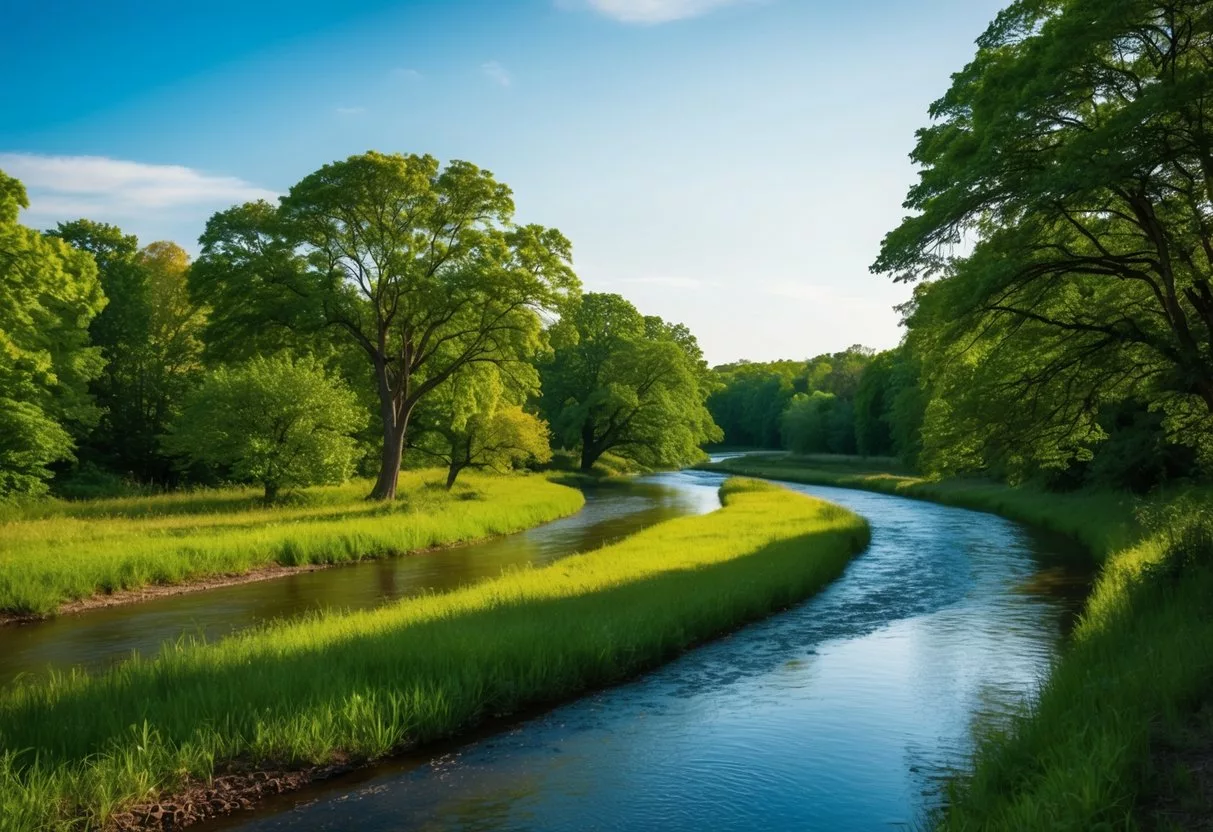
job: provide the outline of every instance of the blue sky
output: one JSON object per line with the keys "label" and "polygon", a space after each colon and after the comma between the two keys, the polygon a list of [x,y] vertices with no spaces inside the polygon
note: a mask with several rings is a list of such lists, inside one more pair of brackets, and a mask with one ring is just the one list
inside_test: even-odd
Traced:
{"label": "blue sky", "polygon": [[0,168],[26,182],[32,197],[24,222],[43,228],[80,215],[116,223],[146,242],[172,238],[192,251],[208,215],[233,203],[276,195],[326,162],[370,149],[466,159],[491,170],[514,189],[519,220],[559,227],[573,242],[576,268],[589,290],[620,292],[646,312],[689,324],[711,360],[799,358],[860,343],[884,349],[901,338],[894,307],[909,291],[867,271],[881,238],[904,214],[900,204],[915,173],[907,157],[928,107],[973,53],[973,42],[1002,5],[1001,0],[850,0],[471,0],[335,3],[318,0],[215,0],[181,3],[46,0],[8,8],[0,42],[11,80],[0,89]]}

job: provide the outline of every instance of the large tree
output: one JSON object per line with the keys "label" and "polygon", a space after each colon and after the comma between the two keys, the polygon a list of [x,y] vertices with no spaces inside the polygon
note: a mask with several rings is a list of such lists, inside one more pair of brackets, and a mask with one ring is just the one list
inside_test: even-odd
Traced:
{"label": "large tree", "polygon": [[723,436],[704,404],[715,385],[695,339],[685,326],[668,324],[657,317],[644,317],[620,295],[592,293],[585,295],[565,323],[570,343],[560,346],[543,372],[543,409],[564,447],[580,449],[580,467],[587,471],[607,451],[649,466],[679,465],[695,460],[702,444],[720,440]]}
{"label": "large tree", "polygon": [[88,392],[88,382],[100,372],[103,362],[99,350],[89,345],[88,324],[106,304],[92,256],[19,224],[19,211],[28,206],[25,189],[18,181],[0,172],[0,498],[13,494],[41,493],[50,474],[49,464],[70,457],[74,442],[73,429],[95,423],[98,413]]}
{"label": "large tree", "polygon": [[995,459],[1010,465],[1062,465],[1102,437],[1097,413],[1132,395],[1141,396],[1166,409],[1173,429],[1192,428],[1192,441],[1208,436],[1209,413],[1213,413],[1213,207],[1213,5],[1205,0],[1019,0],[1003,11],[980,40],[977,55],[930,110],[936,124],[920,131],[913,157],[923,169],[905,205],[916,212],[887,237],[874,268],[903,280],[941,278],[911,308],[912,339],[927,362],[939,396],[928,411],[928,425],[954,433],[954,462],[961,467]]}
{"label": "large tree", "polygon": [[264,203],[247,204],[213,216],[201,238],[202,256],[191,272],[195,295],[212,306],[213,338],[268,337],[267,332],[336,332],[363,355],[376,392],[382,441],[379,473],[372,497],[394,499],[410,418],[417,404],[463,367],[479,363],[505,364],[527,361],[543,343],[542,315],[555,312],[580,289],[570,265],[570,244],[558,231],[535,225],[514,226],[512,193],[487,171],[457,160],[442,168],[432,156],[368,153],[324,166],[295,185],[277,207]]}

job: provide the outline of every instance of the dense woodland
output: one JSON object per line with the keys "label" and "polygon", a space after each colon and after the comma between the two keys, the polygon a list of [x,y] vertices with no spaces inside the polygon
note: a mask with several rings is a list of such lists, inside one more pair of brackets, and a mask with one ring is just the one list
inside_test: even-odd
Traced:
{"label": "dense woodland", "polygon": [[1209,3],[1016,2],[982,35],[977,55],[933,108],[912,155],[922,174],[905,202],[910,214],[884,241],[873,271],[915,285],[900,347],[878,354],[860,347],[804,360],[708,367],[690,330],[643,314],[620,296],[583,293],[572,266],[572,244],[553,228],[514,224],[511,190],[471,163],[372,152],[325,166],[293,186],[277,205],[250,202],[213,215],[202,232],[196,262],[173,242],[141,243],[117,228],[83,219],[43,232],[21,225],[24,189],[12,178],[0,177],[0,495],[87,494],[237,480],[261,483],[270,497],[285,487],[360,474],[375,477],[374,496],[392,499],[400,466],[438,461],[450,470],[535,464],[564,449],[587,471],[606,453],[648,467],[692,462],[707,444],[896,457],[926,474],[973,473],[1066,488],[1092,484],[1146,490],[1163,482],[1206,477],[1213,454],[1213,207],[1213,132],[1208,115],[1212,25]]}

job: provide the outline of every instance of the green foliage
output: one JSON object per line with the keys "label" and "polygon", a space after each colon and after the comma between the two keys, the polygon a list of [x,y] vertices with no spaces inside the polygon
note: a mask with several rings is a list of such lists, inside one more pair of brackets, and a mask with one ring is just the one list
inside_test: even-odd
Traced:
{"label": "green foliage", "polygon": [[497,365],[483,364],[466,367],[434,391],[421,406],[417,415],[410,452],[429,461],[438,460],[448,469],[447,488],[451,488],[462,471],[468,468],[486,468],[502,472],[531,463],[547,463],[552,457],[547,424],[520,406],[528,394],[537,392],[538,376],[529,364],[524,373],[504,377]]}
{"label": "green foliage", "polygon": [[105,357],[105,370],[90,386],[103,413],[99,423],[82,442],[81,460],[101,464],[135,481],[165,483],[173,477],[172,460],[160,449],[160,437],[181,408],[185,396],[197,383],[201,374],[201,331],[205,321],[205,310],[191,300],[187,290],[188,255],[174,243],[156,242],[139,251],[136,237],[123,234],[118,228],[85,220],[62,223],[51,234],[94,256],[108,304],[89,327],[90,337]]}
{"label": "green foliage", "polygon": [[243,338],[282,343],[322,332],[334,334],[363,355],[362,376],[373,378],[381,431],[380,471],[373,496],[393,499],[410,418],[417,404],[463,367],[475,363],[515,364],[529,360],[543,346],[541,314],[556,312],[580,289],[570,265],[570,244],[558,231],[535,225],[512,225],[513,202],[510,190],[473,164],[454,160],[443,170],[432,156],[367,153],[325,166],[297,183],[277,208],[266,203],[245,204],[213,216],[201,238],[202,256],[191,272],[191,289],[213,309],[207,337],[223,353]]}
{"label": "green foliage", "polygon": [[0,693],[0,734],[7,749],[38,749],[0,757],[0,811],[13,820],[13,831],[64,827],[83,815],[100,826],[109,811],[177,789],[187,775],[203,780],[233,760],[295,765],[329,761],[339,754],[361,761],[462,730],[493,713],[506,713],[626,678],[702,641],[810,596],[839,574],[869,539],[865,521],[836,506],[764,484],[729,482],[722,490],[723,510],[660,524],[616,544],[539,569],[522,570],[447,594],[418,597],[359,613],[326,612],[309,619],[277,623],[212,644],[169,645],[156,659],[130,661],[104,674],[25,682]]}
{"label": "green foliage", "polygon": [[329,377],[315,360],[281,354],[271,358],[257,358],[235,368],[220,368],[210,373],[200,387],[187,398],[181,417],[172,425],[164,445],[171,452],[196,464],[218,466],[237,482],[262,483],[267,501],[274,499],[282,488],[344,481],[350,475],[354,461],[355,443],[351,436],[365,421],[365,413],[345,385]]}
{"label": "green foliage", "polygon": [[1162,4],[1145,0],[1021,0],[1010,5],[979,41],[978,53],[930,112],[936,123],[920,131],[914,158],[922,167],[920,182],[910,190],[905,206],[915,212],[887,237],[874,268],[903,280],[933,279],[909,307],[910,343],[922,359],[931,395],[924,435],[924,464],[940,472],[982,469],[1017,477],[1092,460],[1093,450],[1108,434],[1099,417],[1128,399],[1149,402],[1168,416],[1161,425],[1175,440],[1207,448],[1213,409],[1213,226],[1209,223],[1213,100],[1208,93],[1208,60],[1213,18],[1202,0]]}
{"label": "green foliage", "polygon": [[809,394],[798,394],[792,400],[782,417],[781,433],[786,448],[800,454],[815,453],[855,454],[855,415],[852,403],[833,394],[816,390]]}
{"label": "green foliage", "polygon": [[798,379],[803,380],[805,362],[787,361],[760,363],[743,361],[713,368],[713,372],[721,386],[710,395],[707,405],[714,422],[722,428],[724,444],[731,446],[766,448],[780,448],[780,419],[795,392]]}
{"label": "green foliage", "polygon": [[93,258],[57,239],[47,237],[18,223],[19,211],[28,206],[25,190],[18,181],[0,172],[0,497],[45,493],[51,463],[70,458],[77,434],[95,422],[99,414],[88,393],[88,382],[100,372],[103,362],[99,351],[89,345],[88,324],[106,305]]}
{"label": "green foliage", "polygon": [[656,317],[645,317],[619,295],[590,293],[574,306],[564,324],[570,343],[560,346],[542,370],[543,384],[542,408],[563,448],[580,448],[582,470],[589,471],[600,456],[609,451],[648,467],[678,466],[700,458],[700,445],[723,438],[704,404],[714,385],[697,343],[685,326],[668,324]]}
{"label": "green foliage", "polygon": [[258,490],[230,488],[82,502],[42,500],[8,508],[0,519],[0,613],[52,614],[61,604],[103,593],[137,589],[152,584],[186,583],[218,575],[235,575],[275,565],[327,564],[388,557],[518,531],[576,512],[585,502],[580,492],[550,483],[539,477],[466,474],[452,494],[441,488],[442,479],[431,469],[401,475],[402,500],[387,505],[365,500],[367,480],[300,490],[289,501],[267,505]]}

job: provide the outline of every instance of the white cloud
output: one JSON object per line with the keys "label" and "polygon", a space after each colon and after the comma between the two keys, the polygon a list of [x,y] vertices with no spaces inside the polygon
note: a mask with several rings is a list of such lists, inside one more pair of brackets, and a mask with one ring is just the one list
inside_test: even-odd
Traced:
{"label": "white cloud", "polygon": [[94,156],[53,156],[23,153],[0,152],[0,169],[21,181],[27,190],[31,204],[24,221],[35,226],[48,227],[56,222],[85,217],[99,221],[159,228],[173,217],[204,218],[210,212],[239,203],[261,199],[276,201],[278,194],[235,177],[210,174],[184,166],[151,164]]}
{"label": "white cloud", "polygon": [[398,67],[391,70],[388,76],[394,81],[415,82],[421,80],[423,76],[421,72],[415,69]]}
{"label": "white cloud", "polygon": [[[580,4],[588,7],[600,14],[625,23],[642,24],[658,24],[700,16],[726,6],[756,1],[754,0],[579,0]],[[558,0],[559,5],[570,6],[570,0]]]}
{"label": "white cloud", "polygon": [[337,114],[345,116],[362,114],[366,112],[366,108],[359,106],[350,107],[342,106],[338,106],[335,111]]}
{"label": "white cloud", "polygon": [[489,61],[481,65],[481,69],[487,78],[496,84],[503,87],[507,87],[511,85],[512,79],[509,73],[501,64],[496,61]]}

